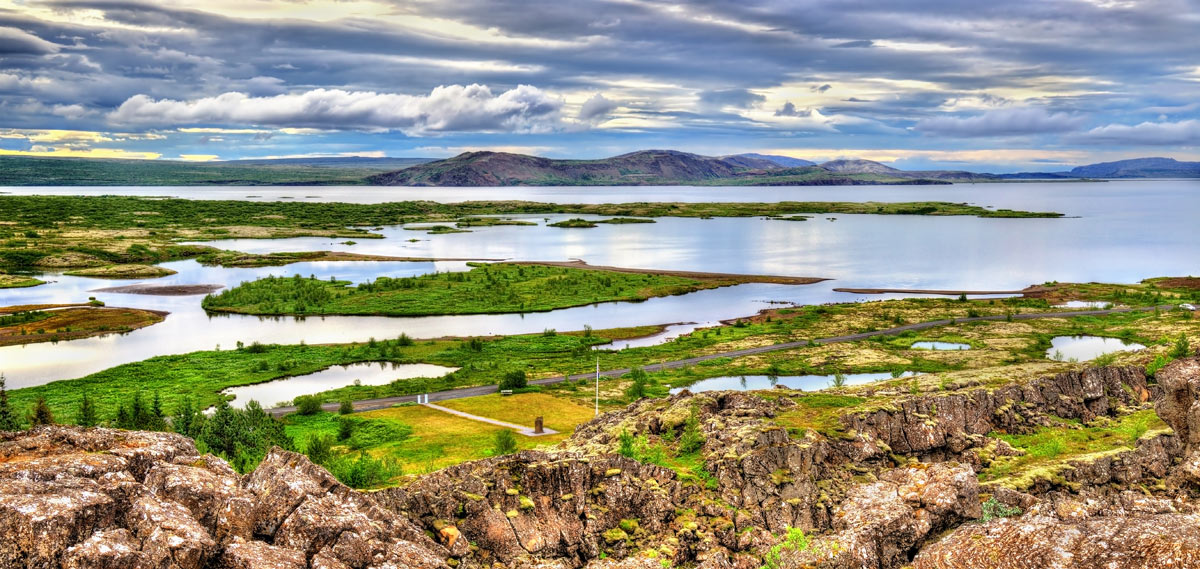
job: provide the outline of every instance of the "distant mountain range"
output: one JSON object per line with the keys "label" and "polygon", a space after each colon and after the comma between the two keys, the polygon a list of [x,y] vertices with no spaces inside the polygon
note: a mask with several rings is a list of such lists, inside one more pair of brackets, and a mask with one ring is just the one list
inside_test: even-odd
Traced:
{"label": "distant mountain range", "polygon": [[1200,178],[1200,162],[1183,162],[1168,158],[1143,158],[1079,166],[1068,171],[996,174],[951,170],[906,171],[863,159],[839,159],[818,164],[785,156],[748,153],[713,157],[671,150],[644,150],[598,160],[563,160],[501,152],[468,152],[448,159],[343,157],[262,159],[200,163],[159,160],[125,160],[0,156],[0,186],[45,185],[368,185],[421,186],[615,185],[756,185],[777,186],[800,185],[923,184],[1041,180],[1169,178]]}
{"label": "distant mountain range", "polygon": [[[425,163],[392,172],[370,176],[367,182],[379,185],[418,186],[600,185],[836,185],[945,183],[954,177],[944,172],[904,172],[870,161],[837,161],[834,168],[788,157],[754,154],[746,154],[712,157],[671,150],[645,150],[603,159],[587,160],[560,160],[502,152],[468,152],[448,159]],[[971,176],[963,171],[959,176]]]}
{"label": "distant mountain range", "polygon": [[586,160],[558,160],[526,155],[496,152],[469,152],[448,159],[429,162],[396,171],[370,176],[367,182],[381,185],[429,186],[595,185],[810,185],[915,184],[1047,179],[1178,178],[1200,178],[1200,162],[1181,162],[1167,158],[1145,158],[1082,166],[1066,172],[1027,172],[1011,174],[996,174],[951,170],[905,171],[874,161],[859,159],[838,159],[819,164],[788,157],[752,153],[712,157],[670,150],[645,150],[604,159]]}

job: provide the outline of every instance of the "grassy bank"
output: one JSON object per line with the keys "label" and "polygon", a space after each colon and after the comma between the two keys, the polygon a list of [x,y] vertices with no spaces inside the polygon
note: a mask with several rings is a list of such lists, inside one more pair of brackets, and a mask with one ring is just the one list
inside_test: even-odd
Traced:
{"label": "grassy bank", "polygon": [[613,301],[636,301],[747,282],[755,282],[759,277],[697,274],[695,279],[664,272],[604,270],[600,268],[575,268],[522,263],[516,264],[477,264],[468,272],[437,273],[405,278],[382,277],[353,287],[347,281],[330,281],[299,277],[269,277],[246,283],[205,298],[202,304],[205,309],[214,311],[269,315],[292,314],[385,315],[394,316],[534,312]]}
{"label": "grassy bank", "polygon": [[9,288],[23,288],[37,286],[46,283],[36,278],[20,275],[15,275],[4,273],[0,273],[0,289]]}
{"label": "grassy bank", "polygon": [[147,310],[128,308],[77,307],[58,310],[32,310],[9,313],[0,313],[0,346],[6,346],[72,340],[115,333],[123,333],[162,322],[164,318],[164,313]]}
{"label": "grassy bank", "polygon": [[177,274],[177,271],[153,265],[127,264],[125,265],[114,265],[65,271],[64,274],[72,276],[91,277],[109,279],[133,279],[156,278]]}

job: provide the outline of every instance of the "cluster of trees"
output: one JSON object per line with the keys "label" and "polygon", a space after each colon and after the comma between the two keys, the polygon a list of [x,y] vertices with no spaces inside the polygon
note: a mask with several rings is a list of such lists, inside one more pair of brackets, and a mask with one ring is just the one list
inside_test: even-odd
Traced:
{"label": "cluster of trees", "polygon": [[[114,416],[105,419],[100,417],[92,397],[84,392],[74,415],[74,424],[88,427],[104,425],[128,430],[171,431],[193,438],[199,451],[203,453],[211,453],[226,459],[234,468],[243,473],[254,469],[273,445],[294,451],[294,444],[285,432],[283,422],[269,414],[255,401],[250,401],[244,409],[234,409],[225,401],[221,401],[211,415],[206,415],[193,402],[190,397],[184,397],[171,415],[166,412],[157,393],[147,401],[140,392],[136,392],[131,400],[120,404]],[[0,375],[0,431],[21,430],[26,423],[31,427],[58,423],[44,397],[38,399],[24,422],[9,404],[4,378]]]}
{"label": "cluster of trees", "polygon": [[239,286],[227,289],[217,294],[206,296],[202,301],[202,307],[214,309],[229,307],[260,307],[267,312],[320,312],[320,308],[335,298],[335,286],[342,286],[350,283],[335,280],[325,281],[312,278],[304,278],[297,274],[292,277],[278,277],[270,276],[251,282],[243,282]]}

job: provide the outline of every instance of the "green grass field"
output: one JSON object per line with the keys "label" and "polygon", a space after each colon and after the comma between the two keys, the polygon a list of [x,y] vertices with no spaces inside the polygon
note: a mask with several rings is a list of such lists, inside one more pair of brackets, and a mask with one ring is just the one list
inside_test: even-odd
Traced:
{"label": "green grass field", "polygon": [[438,273],[406,278],[381,278],[353,287],[343,280],[334,282],[301,277],[267,278],[245,283],[203,299],[203,306],[206,310],[252,314],[324,314],[405,316],[548,311],[561,308],[613,301],[639,301],[654,297],[680,294],[720,286],[721,280],[704,281],[671,276],[528,265],[482,264],[467,272]]}

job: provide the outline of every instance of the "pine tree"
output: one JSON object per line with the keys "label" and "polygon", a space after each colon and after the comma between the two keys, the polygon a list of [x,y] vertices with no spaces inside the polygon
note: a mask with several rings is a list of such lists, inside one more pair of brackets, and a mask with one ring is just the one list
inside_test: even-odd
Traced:
{"label": "pine tree", "polygon": [[85,392],[80,403],[76,418],[76,424],[87,427],[94,427],[98,422],[97,412],[93,403],[87,392]]}
{"label": "pine tree", "polygon": [[20,429],[20,425],[9,404],[5,383],[5,376],[0,372],[0,431],[14,431]]}
{"label": "pine tree", "polygon": [[124,403],[120,403],[118,406],[117,413],[113,421],[114,426],[121,429],[129,429],[133,428],[130,412]]}
{"label": "pine tree", "polygon": [[204,415],[198,412],[190,396],[185,395],[182,399],[175,413],[172,417],[172,427],[177,433],[194,438],[198,437],[204,424]]}
{"label": "pine tree", "polygon": [[30,420],[32,426],[49,425],[55,424],[53,415],[45,399],[40,397],[35,404]]}

